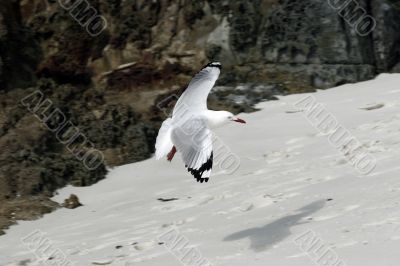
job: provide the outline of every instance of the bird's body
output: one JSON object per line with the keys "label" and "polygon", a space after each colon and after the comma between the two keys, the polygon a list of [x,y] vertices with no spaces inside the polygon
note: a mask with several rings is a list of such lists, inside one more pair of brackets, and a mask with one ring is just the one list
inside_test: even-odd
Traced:
{"label": "bird's body", "polygon": [[207,98],[220,73],[221,64],[216,62],[207,65],[192,79],[187,88],[178,100],[173,110],[172,117],[165,120],[162,125],[159,131],[156,142],[156,160],[166,156],[171,161],[176,151],[180,152],[186,168],[195,177],[198,182],[207,182],[210,176],[213,162],[212,141],[212,134],[210,129],[213,129],[233,121],[243,123],[244,121],[235,117],[232,113],[225,111],[213,111],[207,109]]}

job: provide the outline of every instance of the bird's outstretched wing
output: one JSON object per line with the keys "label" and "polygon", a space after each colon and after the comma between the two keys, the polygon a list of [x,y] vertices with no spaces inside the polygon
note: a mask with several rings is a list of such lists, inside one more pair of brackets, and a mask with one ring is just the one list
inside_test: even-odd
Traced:
{"label": "bird's outstretched wing", "polygon": [[176,114],[185,112],[189,109],[194,112],[208,109],[207,108],[207,98],[209,93],[214,85],[220,74],[221,64],[217,62],[207,64],[199,73],[198,73],[193,77],[187,88],[183,93],[179,99],[176,104],[173,112],[173,116],[181,116]]}
{"label": "bird's outstretched wing", "polygon": [[172,140],[178,151],[180,151],[182,158],[185,164],[185,166],[198,182],[207,182],[210,176],[213,163],[212,140],[212,133],[205,125],[203,121],[195,119],[192,119],[190,122],[196,125],[177,127],[173,129],[171,135]]}

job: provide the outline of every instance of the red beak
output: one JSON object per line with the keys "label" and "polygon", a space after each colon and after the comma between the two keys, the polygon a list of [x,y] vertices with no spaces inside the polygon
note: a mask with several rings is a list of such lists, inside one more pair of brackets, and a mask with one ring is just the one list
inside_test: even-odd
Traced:
{"label": "red beak", "polygon": [[247,122],[239,118],[235,118],[237,119],[232,120],[236,122],[245,124]]}

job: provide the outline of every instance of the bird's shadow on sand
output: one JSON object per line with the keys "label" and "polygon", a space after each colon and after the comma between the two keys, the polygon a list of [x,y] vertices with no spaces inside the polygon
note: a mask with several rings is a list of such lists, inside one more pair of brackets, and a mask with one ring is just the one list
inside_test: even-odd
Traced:
{"label": "bird's shadow on sand", "polygon": [[273,245],[283,240],[291,235],[290,228],[297,225],[304,223],[305,222],[300,222],[301,219],[308,216],[324,207],[326,201],[322,200],[319,200],[305,206],[297,210],[299,213],[283,217],[271,223],[266,224],[265,226],[261,227],[250,228],[242,231],[237,232],[228,236],[224,238],[224,241],[232,241],[240,239],[247,238],[247,237],[251,240],[251,244],[250,248],[257,252],[259,252],[267,249]]}

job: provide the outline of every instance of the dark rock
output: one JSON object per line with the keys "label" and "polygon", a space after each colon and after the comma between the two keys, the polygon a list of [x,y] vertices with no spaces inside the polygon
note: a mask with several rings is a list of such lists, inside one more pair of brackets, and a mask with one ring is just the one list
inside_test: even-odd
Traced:
{"label": "dark rock", "polygon": [[3,201],[5,200],[0,200],[0,235],[5,232],[3,230],[8,228],[8,226],[17,222],[17,220],[34,220],[40,218],[43,214],[51,212],[59,207],[58,203],[52,201],[45,196],[22,196]]}
{"label": "dark rock", "polygon": [[178,200],[180,199],[176,198],[158,198],[157,200],[161,201],[162,202],[166,202]]}
{"label": "dark rock", "polygon": [[26,26],[21,23],[21,13],[18,5],[19,1],[1,1],[0,4],[0,90],[6,90],[18,87],[26,87],[31,85],[36,81],[35,70],[36,66],[39,62],[42,54],[38,40],[34,38],[33,33]]}
{"label": "dark rock", "polygon": [[65,199],[63,204],[61,205],[64,207],[69,209],[73,209],[77,208],[81,206],[83,206],[80,202],[78,197],[74,194],[71,194],[69,198]]}

